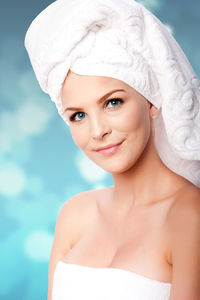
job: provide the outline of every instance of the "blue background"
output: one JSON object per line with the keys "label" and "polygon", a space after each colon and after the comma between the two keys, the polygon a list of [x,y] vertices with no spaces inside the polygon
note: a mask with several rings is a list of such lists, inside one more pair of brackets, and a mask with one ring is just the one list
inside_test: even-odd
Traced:
{"label": "blue background", "polygon": [[[8,300],[15,299],[26,300],[47,299],[48,263],[57,215],[63,203],[73,195],[85,190],[112,185],[111,175],[106,173],[86,158],[73,142],[68,127],[57,113],[55,106],[48,96],[41,91],[31,67],[24,45],[24,36],[29,25],[39,12],[52,2],[39,0],[29,1],[22,0],[14,1],[8,0],[1,3],[0,20],[0,171],[0,299]],[[200,78],[200,40],[199,36],[200,20],[200,0],[145,0],[141,2],[167,25],[185,52],[198,76]]]}

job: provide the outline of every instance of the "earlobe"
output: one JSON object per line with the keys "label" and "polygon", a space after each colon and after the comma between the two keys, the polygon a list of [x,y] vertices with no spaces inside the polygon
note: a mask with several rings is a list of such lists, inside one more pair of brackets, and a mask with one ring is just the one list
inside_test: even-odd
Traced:
{"label": "earlobe", "polygon": [[150,115],[152,119],[155,119],[156,118],[159,111],[159,109],[152,104],[151,103],[150,110]]}

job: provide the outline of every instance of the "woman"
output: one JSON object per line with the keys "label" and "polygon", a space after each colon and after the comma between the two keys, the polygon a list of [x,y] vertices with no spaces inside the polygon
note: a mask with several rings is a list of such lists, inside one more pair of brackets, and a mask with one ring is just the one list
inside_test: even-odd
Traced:
{"label": "woman", "polygon": [[101,0],[75,1],[58,0],[49,6],[33,21],[26,35],[25,44],[37,77],[42,89],[47,92],[55,103],[61,116],[70,127],[72,137],[79,148],[94,162],[112,175],[114,185],[106,189],[87,191],[74,196],[65,203],[58,216],[49,266],[49,285],[48,300],[80,299],[167,300],[200,300],[200,189],[200,127],[200,83],[188,61],[177,43],[160,21],[142,6],[133,0]]}

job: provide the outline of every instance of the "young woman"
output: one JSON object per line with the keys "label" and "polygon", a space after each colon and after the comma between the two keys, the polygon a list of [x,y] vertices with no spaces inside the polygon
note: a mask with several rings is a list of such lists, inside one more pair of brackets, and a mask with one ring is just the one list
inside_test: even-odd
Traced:
{"label": "young woman", "polygon": [[83,192],[68,200],[63,206],[58,216],[49,266],[49,285],[48,300],[109,299],[122,300],[200,300],[200,294],[200,151],[200,83],[188,61],[177,43],[160,21],[142,6],[133,0],[76,0],[69,2],[65,0],[57,0],[43,11],[32,23],[26,35],[25,43],[34,69],[42,89],[49,94],[56,105],[59,113],[69,126],[76,145],[94,162],[113,176],[113,186],[104,189]]}

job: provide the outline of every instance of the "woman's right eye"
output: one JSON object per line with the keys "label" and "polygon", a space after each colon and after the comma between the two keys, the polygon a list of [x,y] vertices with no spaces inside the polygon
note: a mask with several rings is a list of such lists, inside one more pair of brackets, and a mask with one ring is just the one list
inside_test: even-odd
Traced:
{"label": "woman's right eye", "polygon": [[[83,119],[85,115],[85,113],[83,112],[79,112],[74,114],[70,117],[70,121],[73,121],[71,122],[75,121],[79,121]],[[77,118],[78,116],[78,120]]]}

